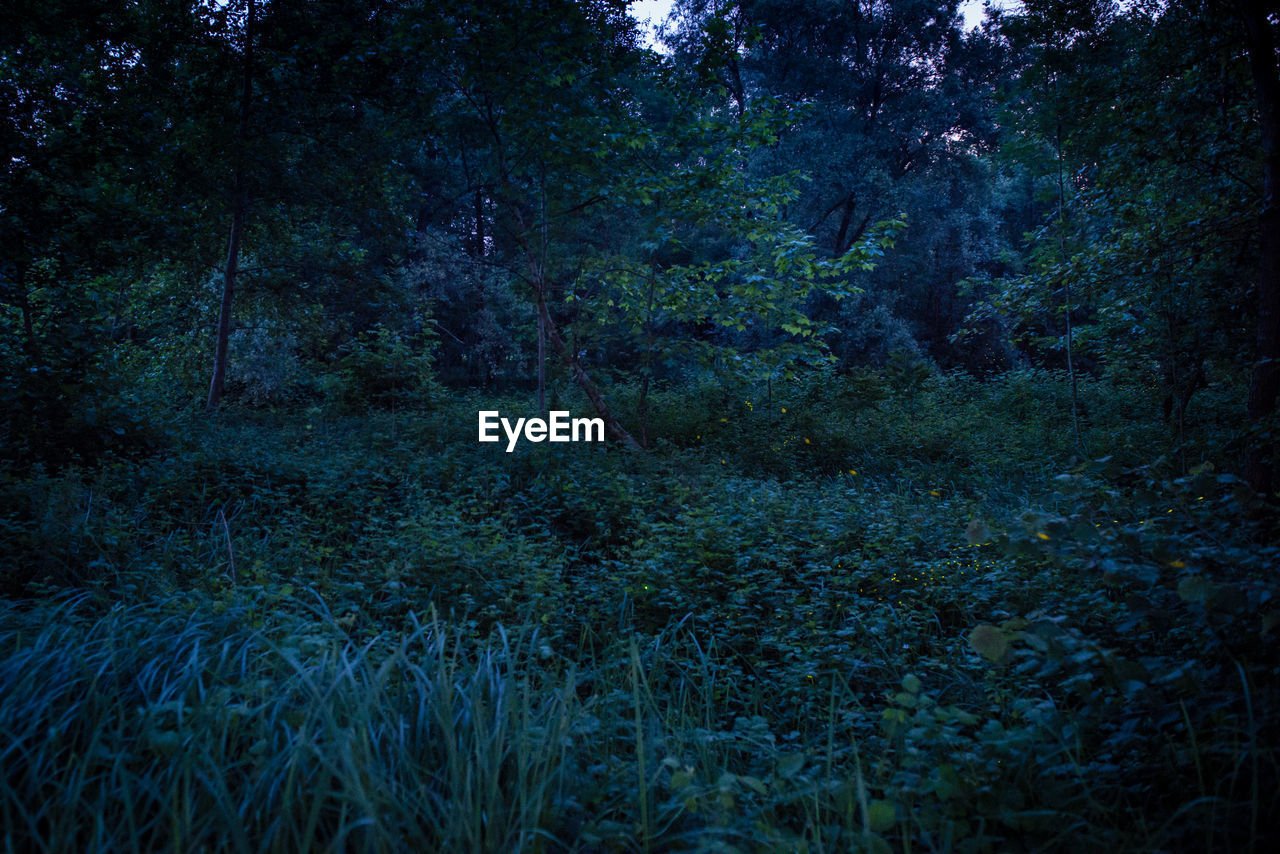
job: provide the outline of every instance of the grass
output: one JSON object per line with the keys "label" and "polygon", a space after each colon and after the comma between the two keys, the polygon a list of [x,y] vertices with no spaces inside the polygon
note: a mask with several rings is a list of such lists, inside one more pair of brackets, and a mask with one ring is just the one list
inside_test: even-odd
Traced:
{"label": "grass", "polygon": [[643,456],[608,447],[530,447],[506,456],[474,443],[474,400],[411,415],[327,416],[320,410],[235,415],[178,431],[167,454],[8,480],[3,511],[12,563],[0,615],[0,809],[6,850],[714,851],[1265,850],[1279,775],[1274,651],[1274,515],[1233,486],[1211,424],[1187,456],[1217,465],[1194,474],[1151,458],[1160,430],[1123,414],[1141,402],[1118,389],[1086,387],[1097,465],[1073,458],[1060,379],[1014,376],[987,383],[936,377],[911,401],[852,402],[830,386],[797,387],[773,408],[706,393],[655,395],[654,432],[686,411],[706,413]]}
{"label": "grass", "polygon": [[539,666],[537,633],[518,638],[502,633],[478,651],[439,623],[424,624],[396,637],[354,641],[322,612],[312,620],[252,630],[253,610],[236,604],[214,616],[184,600],[171,599],[86,617],[81,604],[69,604],[48,615],[49,621],[3,635],[7,657],[0,675],[5,775],[2,803],[8,847],[55,851],[254,850],[538,850],[546,818],[565,793],[571,728],[582,715],[568,675]]}

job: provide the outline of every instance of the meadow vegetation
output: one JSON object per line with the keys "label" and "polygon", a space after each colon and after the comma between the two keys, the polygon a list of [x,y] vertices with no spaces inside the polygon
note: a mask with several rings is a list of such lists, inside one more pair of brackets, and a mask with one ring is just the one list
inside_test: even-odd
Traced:
{"label": "meadow vegetation", "polygon": [[6,850],[717,851],[1266,850],[1277,800],[1276,515],[1222,467],[1233,396],[1206,403],[1201,443],[1175,448],[1145,389],[1087,381],[1081,399],[1095,418],[1086,455],[1074,448],[1065,376],[1019,371],[987,380],[935,373],[906,395],[877,371],[844,376],[819,372],[759,395],[712,386],[655,390],[648,401],[661,442],[644,454],[613,445],[521,445],[512,455],[474,441],[476,409],[522,403],[453,394],[359,415],[330,404],[174,419],[152,431],[150,452],[104,455],[91,464],[6,477],[3,523],[9,548],[0,631],[0,808]]}

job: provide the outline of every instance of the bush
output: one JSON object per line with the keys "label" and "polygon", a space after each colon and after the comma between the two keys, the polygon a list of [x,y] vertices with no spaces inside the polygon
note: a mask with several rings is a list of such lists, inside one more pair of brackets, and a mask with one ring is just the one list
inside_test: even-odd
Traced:
{"label": "bush", "polygon": [[439,394],[440,389],[433,372],[430,337],[413,345],[405,334],[380,326],[369,332],[360,334],[342,346],[334,363],[322,382],[327,398],[336,411],[349,413],[375,408],[412,408],[428,404]]}

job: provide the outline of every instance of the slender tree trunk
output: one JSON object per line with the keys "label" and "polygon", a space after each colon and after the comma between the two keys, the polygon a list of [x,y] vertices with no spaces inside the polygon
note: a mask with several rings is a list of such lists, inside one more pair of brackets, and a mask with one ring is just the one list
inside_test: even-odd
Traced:
{"label": "slender tree trunk", "polygon": [[538,299],[538,310],[547,333],[547,341],[569,370],[592,404],[597,413],[602,419],[608,432],[628,447],[640,450],[641,446],[631,434],[626,430],[612,413],[598,388],[594,384],[574,353],[572,353],[561,337],[547,309],[545,301]]}
{"label": "slender tree trunk", "polygon": [[[1064,276],[1062,280],[1064,291],[1065,309],[1064,313],[1065,321],[1066,355],[1071,391],[1071,409],[1074,443],[1077,453],[1082,453],[1079,422],[1078,384],[1073,359],[1073,332],[1071,314],[1071,292],[1069,276]],[[1060,117],[1057,124],[1056,139],[1058,175],[1058,227],[1060,263],[1065,264],[1066,260],[1065,232],[1065,190],[1061,122]],[[1056,89],[1056,76],[1054,83]]]}
{"label": "slender tree trunk", "polygon": [[640,425],[640,446],[647,449],[649,445],[647,426],[648,413],[647,404],[647,399],[650,383],[650,377],[648,373],[643,376],[640,392],[638,406]]}
{"label": "slender tree trunk", "polygon": [[538,317],[539,349],[539,373],[538,406],[545,414],[545,372],[544,347],[547,343],[570,372],[574,380],[582,389],[603,421],[608,432],[628,447],[641,450],[641,446],[616,418],[577,357],[562,338],[550,314],[546,301],[547,289],[545,266],[548,242],[545,185],[545,163],[542,167],[540,199],[541,220],[537,252],[528,242],[526,222],[518,206],[513,206],[511,212],[518,228],[514,236],[528,266]]}
{"label": "slender tree trunk", "polygon": [[538,295],[537,342],[537,408],[540,416],[547,416],[546,391],[546,348],[547,334],[545,301],[541,290]]}
{"label": "slender tree trunk", "polygon": [[23,350],[26,357],[28,367],[33,367],[39,362],[41,353],[38,339],[34,331],[33,311],[29,300],[26,269],[25,265],[19,264],[15,278],[16,290],[16,299],[21,315],[23,330]]}
{"label": "slender tree trunk", "polygon": [[638,406],[641,432],[640,443],[643,448],[649,448],[648,429],[648,413],[647,400],[653,369],[653,326],[656,285],[656,273],[651,269],[649,277],[649,288],[645,322],[645,350],[644,373]]}
{"label": "slender tree trunk", "polygon": [[546,348],[549,314],[545,305],[546,291],[547,219],[545,172],[545,163],[541,163],[539,181],[540,228],[539,239],[539,250],[535,280],[538,306],[537,329],[537,406],[540,416],[546,417],[548,413],[546,401]]}
{"label": "slender tree trunk", "polygon": [[248,132],[252,90],[253,58],[253,34],[256,6],[255,0],[248,0],[243,61],[243,71],[233,195],[233,213],[224,273],[224,284],[216,336],[213,372],[205,411],[212,411],[217,408],[223,395],[228,353],[228,346],[241,240],[248,207],[245,148]]}
{"label": "slender tree trunk", "polygon": [[[1237,0],[1243,21],[1259,112],[1264,171],[1264,196],[1259,225],[1260,265],[1257,285],[1258,315],[1256,355],[1248,398],[1247,415],[1251,426],[1261,429],[1274,413],[1280,389],[1280,197],[1280,78],[1277,74],[1274,40],[1267,12],[1271,4],[1258,0]],[[1270,493],[1274,484],[1274,466],[1269,447],[1274,440],[1253,435],[1247,443],[1244,458],[1244,475],[1254,489]],[[1265,428],[1256,432],[1266,436]]]}
{"label": "slender tree trunk", "polygon": [[745,114],[745,103],[746,95],[737,56],[737,45],[743,41],[743,35],[741,31],[742,17],[740,13],[734,16],[734,33],[732,37],[732,42],[728,47],[728,57],[729,85],[737,107],[738,120],[741,124]]}
{"label": "slender tree trunk", "polygon": [[834,255],[843,255],[864,235],[872,215],[869,211],[857,226],[850,232],[855,206],[854,196],[850,195],[845,203],[839,228],[833,245]]}
{"label": "slender tree trunk", "polygon": [[842,206],[842,212],[840,222],[833,246],[833,255],[841,255],[849,248],[844,244],[850,226],[855,209],[855,202],[854,197],[851,193],[845,200]]}

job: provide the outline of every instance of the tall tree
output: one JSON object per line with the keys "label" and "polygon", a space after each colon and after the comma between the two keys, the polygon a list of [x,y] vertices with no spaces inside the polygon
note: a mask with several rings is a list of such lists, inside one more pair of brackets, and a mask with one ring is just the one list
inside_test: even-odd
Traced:
{"label": "tall tree", "polygon": [[410,114],[431,94],[399,86],[420,61],[412,56],[415,43],[405,37],[410,9],[369,0],[246,2],[241,16],[229,19],[228,51],[238,70],[234,136],[219,138],[229,155],[212,158],[226,169],[216,194],[224,200],[230,222],[207,408],[215,408],[222,395],[235,345],[233,309],[280,319],[273,326],[297,327],[303,305],[317,304],[330,331],[328,346],[377,322],[381,304],[394,300],[392,281],[405,249],[401,191],[406,182],[394,173],[411,142],[400,111]]}
{"label": "tall tree", "polygon": [[1238,0],[1238,9],[1243,23],[1257,104],[1263,163],[1262,207],[1258,222],[1260,251],[1257,287],[1257,329],[1255,358],[1248,398],[1248,415],[1256,433],[1248,441],[1245,464],[1246,476],[1253,487],[1269,494],[1274,486],[1274,462],[1272,450],[1276,442],[1272,421],[1280,388],[1280,77],[1277,72],[1276,41],[1273,20],[1277,4],[1258,0]]}
{"label": "tall tree", "polygon": [[778,175],[799,168],[808,178],[787,210],[787,219],[810,233],[834,257],[854,246],[875,223],[906,212],[910,225],[893,257],[866,278],[868,293],[856,307],[819,300],[814,309],[840,326],[831,341],[854,360],[871,317],[894,305],[914,321],[915,335],[941,357],[963,306],[954,285],[995,254],[997,241],[986,188],[990,180],[978,157],[991,147],[995,134],[992,93],[1004,69],[1002,45],[988,33],[964,33],[957,3],[946,0],[817,4],[795,0],[742,0],[726,4],[690,0],[679,5],[684,23],[672,40],[677,57],[713,75],[726,94],[726,107],[768,96],[802,108],[794,124],[775,145],[755,152],[750,167],[759,174]]}
{"label": "tall tree", "polygon": [[110,370],[111,343],[127,328],[128,290],[160,256],[184,252],[180,235],[191,221],[182,211],[172,178],[181,161],[171,146],[176,106],[167,81],[186,50],[197,42],[191,9],[181,0],[121,0],[100,4],[14,2],[0,9],[0,149],[6,153],[0,166],[0,323],[14,334],[0,346],[0,417],[19,457],[64,459],[102,444],[115,427],[107,410],[120,414],[120,378]]}
{"label": "tall tree", "polygon": [[545,348],[549,348],[591,401],[613,435],[626,444],[637,444],[614,414],[555,317],[556,303],[584,238],[583,229],[606,201],[602,191],[626,154],[619,142],[631,125],[625,73],[638,59],[634,24],[616,4],[560,1],[536,9],[517,4],[462,6],[439,21],[432,50],[444,60],[439,67],[424,70],[428,86],[443,92],[430,146],[457,165],[449,175],[436,175],[429,195],[446,200],[418,222],[421,230],[433,219],[445,225],[461,224],[467,233],[462,241],[484,263],[501,265],[524,286],[536,326],[538,407],[545,406]]}
{"label": "tall tree", "polygon": [[[1070,319],[1084,371],[1105,372],[1150,392],[1154,411],[1164,410],[1179,457],[1185,460],[1189,405],[1198,391],[1236,371],[1245,354],[1254,318],[1247,296],[1254,275],[1249,263],[1258,188],[1251,176],[1258,162],[1247,67],[1236,35],[1221,25],[1225,4],[1181,3],[1120,8],[1108,3],[1072,5],[1029,3],[1020,15],[1002,16],[998,27],[1024,62],[1006,97],[1009,131],[999,160],[1005,169],[1025,175],[1027,210],[1020,266],[980,285],[1026,353],[1038,359],[1064,347],[1066,321]],[[1061,197],[1065,217],[1053,210]]]}
{"label": "tall tree", "polygon": [[253,95],[256,0],[247,0],[243,30],[241,53],[242,71],[231,206],[232,212],[219,315],[216,332],[213,369],[206,406],[206,410],[214,410],[219,404],[223,395],[234,295],[240,260],[240,251],[245,221],[248,212],[249,192],[246,163],[251,108]]}

